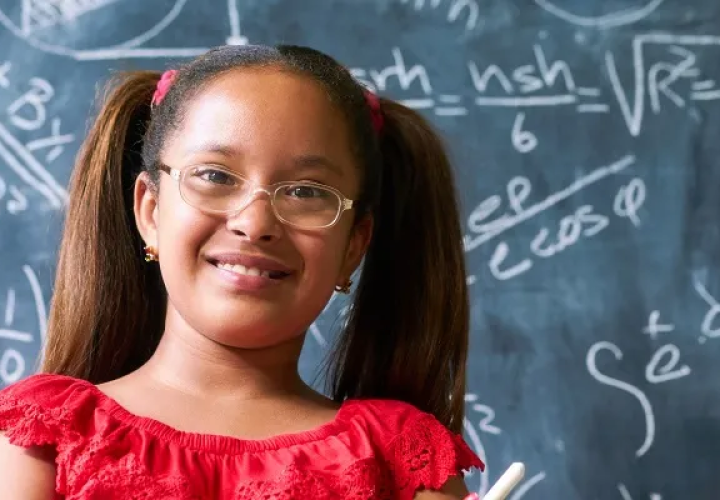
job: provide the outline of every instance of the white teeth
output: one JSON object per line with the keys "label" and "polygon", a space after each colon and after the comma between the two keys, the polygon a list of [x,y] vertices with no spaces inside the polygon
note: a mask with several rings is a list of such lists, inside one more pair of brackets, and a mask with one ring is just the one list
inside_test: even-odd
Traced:
{"label": "white teeth", "polygon": [[264,277],[269,278],[269,272],[260,270],[256,268],[243,266],[244,265],[235,265],[223,263],[218,263],[217,267],[221,269],[231,271],[238,274],[252,276],[260,276]]}

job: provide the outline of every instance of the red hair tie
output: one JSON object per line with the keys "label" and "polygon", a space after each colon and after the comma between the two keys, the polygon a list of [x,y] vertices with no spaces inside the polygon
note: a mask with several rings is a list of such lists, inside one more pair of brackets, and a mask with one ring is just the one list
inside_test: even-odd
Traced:
{"label": "red hair tie", "polygon": [[371,110],[373,126],[378,134],[383,128],[384,120],[379,99],[377,95],[365,89],[365,97]]}
{"label": "red hair tie", "polygon": [[157,84],[155,92],[154,92],[151,104],[155,106],[159,105],[162,101],[169,90],[177,74],[177,70],[167,70],[162,74],[160,79]]}

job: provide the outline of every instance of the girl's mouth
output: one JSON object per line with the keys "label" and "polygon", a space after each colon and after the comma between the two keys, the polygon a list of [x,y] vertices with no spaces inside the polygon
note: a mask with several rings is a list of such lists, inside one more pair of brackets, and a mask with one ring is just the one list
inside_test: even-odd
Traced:
{"label": "girl's mouth", "polygon": [[289,273],[281,271],[260,269],[261,268],[247,266],[240,264],[234,264],[219,262],[210,262],[218,268],[223,270],[232,272],[236,274],[247,276],[258,276],[267,278],[277,280],[287,277]]}

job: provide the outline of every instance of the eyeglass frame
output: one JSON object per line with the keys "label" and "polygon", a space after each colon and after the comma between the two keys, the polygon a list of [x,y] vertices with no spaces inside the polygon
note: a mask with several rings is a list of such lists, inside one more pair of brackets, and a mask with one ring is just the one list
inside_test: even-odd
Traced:
{"label": "eyeglass frame", "polygon": [[[207,163],[194,164],[181,169],[174,168],[162,162],[156,162],[157,169],[166,173],[177,182],[178,191],[185,203],[203,212],[214,214],[228,214],[237,213],[247,208],[252,202],[252,199],[259,190],[266,193],[269,197],[273,213],[278,220],[284,224],[307,230],[329,229],[337,224],[345,212],[355,207],[357,200],[350,199],[337,189],[328,185],[311,181],[282,181],[269,185],[258,185],[241,175],[217,164]],[[254,189],[249,197],[251,201],[240,209],[226,210],[213,210],[197,207],[189,203],[182,194],[182,182],[186,171],[203,165],[213,167],[222,172],[239,178],[254,185]],[[322,226],[305,226],[292,223],[279,215],[275,203],[275,197],[278,190],[285,186],[299,185],[314,187],[330,190],[340,199],[340,205],[334,220],[329,224]]]}

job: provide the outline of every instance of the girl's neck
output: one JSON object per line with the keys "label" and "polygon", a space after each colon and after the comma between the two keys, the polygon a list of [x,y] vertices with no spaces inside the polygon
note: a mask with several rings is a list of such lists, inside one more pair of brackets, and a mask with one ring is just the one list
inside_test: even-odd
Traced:
{"label": "girl's neck", "polygon": [[318,396],[302,380],[298,372],[298,361],[302,347],[303,336],[296,338],[289,342],[263,349],[238,349],[221,345],[199,334],[183,328],[172,329],[168,328],[162,338],[157,349],[149,361],[134,373],[154,385],[159,385],[205,399],[222,400],[250,400]]}

